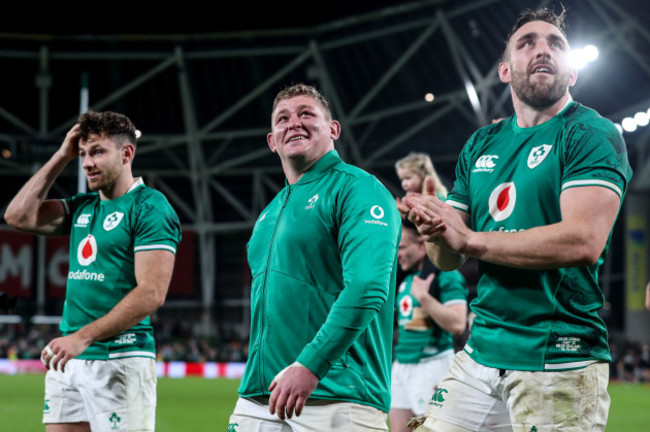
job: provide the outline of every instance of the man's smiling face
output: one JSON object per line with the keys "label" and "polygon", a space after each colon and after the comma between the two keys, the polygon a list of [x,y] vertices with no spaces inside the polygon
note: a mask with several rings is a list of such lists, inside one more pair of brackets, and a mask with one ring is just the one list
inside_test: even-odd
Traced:
{"label": "man's smiling face", "polygon": [[268,144],[272,151],[278,153],[283,163],[292,160],[298,160],[302,163],[310,164],[316,161],[325,154],[334,148],[333,142],[338,136],[338,123],[332,120],[330,116],[313,97],[302,95],[280,101],[275,110],[272,117],[272,132],[267,135]]}

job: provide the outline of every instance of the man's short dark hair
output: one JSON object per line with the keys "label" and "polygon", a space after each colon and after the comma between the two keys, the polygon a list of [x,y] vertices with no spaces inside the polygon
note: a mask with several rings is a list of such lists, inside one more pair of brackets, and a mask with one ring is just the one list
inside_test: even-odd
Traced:
{"label": "man's short dark hair", "polygon": [[90,110],[80,116],[78,120],[80,127],[80,133],[79,135],[82,140],[88,140],[91,135],[106,136],[121,145],[129,143],[136,145],[136,129],[134,125],[128,117],[122,114],[110,111],[100,112]]}
{"label": "man's short dark hair", "polygon": [[322,108],[329,120],[332,118],[329,103],[323,94],[320,92],[313,86],[300,83],[299,84],[295,84],[285,88],[277,94],[273,102],[272,113],[274,113],[278,105],[281,101],[300,96],[308,96],[314,98]]}
{"label": "man's short dark hair", "polygon": [[565,32],[566,25],[564,21],[566,14],[565,6],[561,4],[562,10],[558,16],[553,9],[545,8],[534,10],[528,8],[523,10],[520,14],[517,21],[512,28],[505,41],[505,47],[502,56],[502,61],[506,60],[508,49],[508,44],[514,33],[526,24],[535,21],[542,21],[550,24],[558,28],[562,35],[567,39],[566,30]]}

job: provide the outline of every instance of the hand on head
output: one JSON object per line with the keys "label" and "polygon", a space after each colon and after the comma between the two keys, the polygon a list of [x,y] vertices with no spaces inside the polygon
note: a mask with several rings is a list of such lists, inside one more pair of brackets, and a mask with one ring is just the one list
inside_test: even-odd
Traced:
{"label": "hand on head", "polygon": [[77,123],[68,131],[59,151],[67,158],[71,160],[76,159],[79,155],[79,149],[78,145],[79,143],[80,125]]}

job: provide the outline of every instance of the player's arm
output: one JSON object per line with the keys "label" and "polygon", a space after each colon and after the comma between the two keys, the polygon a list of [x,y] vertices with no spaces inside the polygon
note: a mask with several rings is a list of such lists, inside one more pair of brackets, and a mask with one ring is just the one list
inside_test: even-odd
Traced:
{"label": "player's arm", "polygon": [[466,302],[449,304],[445,305],[429,293],[429,288],[435,276],[432,272],[425,280],[415,276],[411,286],[411,295],[417,299],[424,310],[440,327],[456,336],[463,334],[466,328],[467,322],[467,306]]}
{"label": "player's arm", "polygon": [[[464,253],[458,253],[453,251],[441,244],[435,241],[435,239],[427,235],[434,227],[425,223],[420,223],[417,230],[425,237],[430,239],[425,242],[425,249],[429,258],[434,265],[443,271],[450,271],[455,270],[462,266],[467,261],[467,255]],[[465,212],[451,208],[448,210],[455,213],[466,227],[469,225],[469,214]]]}
{"label": "player's arm", "polygon": [[453,251],[485,261],[500,265],[531,269],[543,269],[576,266],[592,265],[596,263],[606,244],[620,207],[620,196],[609,188],[597,186],[586,186],[566,189],[560,194],[561,221],[554,224],[532,228],[514,233],[492,232],[475,232],[470,230],[460,218],[451,218],[443,221],[440,212],[424,210],[418,216],[425,218],[431,227],[429,240],[439,244]]}
{"label": "player's arm", "polygon": [[561,222],[514,233],[503,233],[491,232],[471,233],[463,250],[469,255],[493,263],[525,268],[536,269],[592,265],[596,263],[606,244],[620,208],[620,197],[609,188],[595,186],[564,189],[560,196],[560,203],[562,218]]}
{"label": "player's arm", "polygon": [[398,204],[399,211],[417,226],[418,231],[425,240],[425,248],[430,261],[438,268],[444,271],[451,271],[460,267],[468,259],[465,254],[452,249],[439,240],[440,236],[448,229],[448,225],[453,223],[464,231],[469,231],[469,214],[454,208],[438,199],[435,195],[410,194]]}
{"label": "player's arm", "polygon": [[650,283],[648,283],[646,287],[645,304],[647,310],[650,311]]}
{"label": "player's arm", "polygon": [[79,125],[75,125],[67,134],[63,143],[59,149],[27,182],[9,204],[4,215],[6,222],[13,227],[20,230],[45,235],[62,234],[65,218],[65,211],[61,202],[57,200],[46,200],[47,195],[54,182],[68,163],[78,157],[77,137]]}
{"label": "player's arm", "polygon": [[[94,342],[106,339],[130,328],[150,315],[164,303],[172,274],[175,256],[170,250],[148,250],[135,252],[135,273],[137,284],[110,312],[103,317],[92,322],[71,335],[54,339],[48,344],[55,358],[50,365],[55,368],[59,367],[63,372],[66,362],[84,352],[86,348]],[[45,358],[46,362],[52,359]],[[42,354],[45,355],[45,349]]]}
{"label": "player's arm", "polygon": [[430,261],[438,268],[444,271],[452,271],[463,265],[467,258],[465,254],[454,251],[437,241],[437,237],[447,229],[443,222],[451,223],[452,221],[460,227],[468,230],[470,218],[468,213],[456,209],[440,200],[435,193],[435,184],[429,176],[425,181],[425,194],[409,193],[397,206],[401,214],[415,224],[419,232],[425,240],[425,248]]}

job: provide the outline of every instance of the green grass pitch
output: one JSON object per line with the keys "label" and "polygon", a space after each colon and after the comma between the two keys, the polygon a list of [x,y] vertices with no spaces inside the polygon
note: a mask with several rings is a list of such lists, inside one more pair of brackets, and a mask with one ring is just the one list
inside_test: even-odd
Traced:
{"label": "green grass pitch", "polygon": [[[161,378],[158,382],[157,432],[205,432],[226,431],[229,416],[235,404],[238,380],[193,378],[178,379]],[[43,403],[43,375],[0,375],[0,430],[10,432],[26,432],[45,431],[40,421]],[[609,390],[612,399],[607,432],[638,432],[647,430],[650,420],[650,385],[618,383],[610,383]]]}

